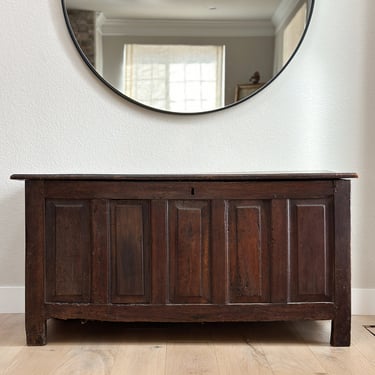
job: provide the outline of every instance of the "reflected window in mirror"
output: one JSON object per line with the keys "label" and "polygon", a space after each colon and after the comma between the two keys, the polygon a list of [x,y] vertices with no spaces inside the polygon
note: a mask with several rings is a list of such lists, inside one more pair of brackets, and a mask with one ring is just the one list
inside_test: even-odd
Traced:
{"label": "reflected window in mirror", "polygon": [[288,23],[283,32],[283,65],[286,64],[296,49],[304,30],[306,26],[307,18],[307,4],[305,1],[300,7]]}
{"label": "reflected window in mirror", "polygon": [[290,0],[294,5],[289,11],[284,13],[283,17],[276,15],[277,20],[276,24],[278,25],[275,29],[275,45],[274,68],[274,75],[276,76],[289,62],[295,53],[303,38],[311,16],[311,1],[307,0]]}
{"label": "reflected window in mirror", "polygon": [[224,66],[225,46],[185,45],[158,45],[136,44],[125,44],[124,49],[124,70],[125,76],[124,91],[126,95],[149,106],[176,112],[196,112],[209,111],[223,105],[224,79]]}
{"label": "reflected window in mirror", "polygon": [[[68,29],[77,48],[84,60],[97,77],[115,92],[126,99],[150,109],[181,114],[186,113],[204,113],[223,109],[245,100],[267,87],[283,70],[294,55],[304,37],[312,15],[314,0],[214,0],[209,4],[200,0],[191,0],[187,2],[178,2],[173,0],[83,0],[61,0]],[[222,52],[216,52],[216,77],[205,82],[195,76],[190,82],[183,74],[176,80],[165,73],[162,84],[160,78],[162,67],[146,70],[137,66],[130,72],[123,66],[129,58],[129,47],[124,60],[124,46],[149,46],[159,46],[159,54],[164,55],[163,50],[177,46],[220,46]],[[196,58],[186,57],[186,62],[178,64],[186,67],[179,72],[187,70],[199,70],[194,64],[202,66],[198,52]],[[181,92],[195,85],[196,90],[181,100]],[[260,73],[257,80],[252,79],[254,72]],[[159,62],[155,65],[164,65],[167,70],[168,63]],[[147,75],[157,77],[154,82]],[[157,93],[149,89],[157,86]],[[142,58],[146,59],[144,52]]]}

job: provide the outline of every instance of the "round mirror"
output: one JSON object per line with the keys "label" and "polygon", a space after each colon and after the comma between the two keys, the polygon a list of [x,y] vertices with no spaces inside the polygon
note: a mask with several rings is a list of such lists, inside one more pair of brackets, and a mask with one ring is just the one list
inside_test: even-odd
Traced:
{"label": "round mirror", "polygon": [[285,67],[294,55],[305,35],[313,11],[314,0],[192,0],[188,1],[174,0],[62,0],[65,18],[72,38],[82,57],[91,69],[104,83],[121,96],[133,102],[153,110],[181,114],[188,113],[192,114],[212,112],[234,105],[247,99],[266,87]]}

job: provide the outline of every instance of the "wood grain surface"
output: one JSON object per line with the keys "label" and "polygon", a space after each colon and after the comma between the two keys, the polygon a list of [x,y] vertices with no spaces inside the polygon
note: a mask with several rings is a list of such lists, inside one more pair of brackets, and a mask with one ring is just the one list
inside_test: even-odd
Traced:
{"label": "wood grain surface", "polygon": [[338,348],[329,346],[330,324],[326,321],[241,323],[231,324],[140,324],[90,322],[83,324],[79,321],[66,321],[52,320],[48,322],[49,336],[49,345],[40,347],[27,347],[24,343],[24,314],[0,314],[0,375],[69,375],[73,374],[88,375],[210,375],[247,375],[251,374],[272,375],[300,374],[305,375],[327,374],[332,375],[375,375],[375,337],[362,326],[375,323],[375,316],[353,316],[352,321],[352,347]]}

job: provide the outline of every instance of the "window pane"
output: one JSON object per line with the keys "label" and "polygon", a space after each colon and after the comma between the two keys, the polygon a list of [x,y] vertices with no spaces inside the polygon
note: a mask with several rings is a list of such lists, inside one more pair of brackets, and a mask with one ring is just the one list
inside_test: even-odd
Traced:
{"label": "window pane", "polygon": [[283,33],[283,65],[288,61],[292,54],[295,50],[300,40],[306,25],[307,5],[308,4],[304,3],[294,16],[285,29]]}
{"label": "window pane", "polygon": [[151,80],[152,78],[152,65],[150,64],[142,64],[142,63],[137,65],[135,70],[136,76],[136,80]]}
{"label": "window pane", "polygon": [[202,99],[207,100],[209,99],[210,100],[213,102],[215,102],[215,98],[216,96],[215,91],[216,87],[215,82],[202,82],[201,86],[202,88],[201,92],[202,98]]}
{"label": "window pane", "polygon": [[161,79],[165,80],[166,76],[166,65],[164,64],[154,64],[152,68],[153,68],[152,75],[153,79]]}
{"label": "window pane", "polygon": [[186,80],[189,81],[195,81],[200,80],[201,75],[200,64],[187,64],[186,67]]}
{"label": "window pane", "polygon": [[179,101],[184,102],[185,96],[185,83],[183,82],[170,82],[169,88],[169,92],[170,100],[173,101]]}
{"label": "window pane", "polygon": [[223,101],[222,97],[224,80],[223,73],[224,46],[161,45],[143,45],[129,44],[124,47],[126,51],[124,55],[126,59],[124,63],[126,71],[125,78],[125,92],[134,99],[148,105],[168,110],[197,112],[222,105]]}
{"label": "window pane", "polygon": [[206,80],[216,81],[217,68],[215,63],[204,63],[202,64],[201,65],[202,77]]}
{"label": "window pane", "polygon": [[169,78],[171,82],[185,81],[185,66],[183,63],[179,64],[175,64],[173,63],[169,65]]}
{"label": "window pane", "polygon": [[200,99],[201,93],[201,83],[198,81],[194,81],[196,82],[186,82],[185,88],[186,86],[186,92],[185,94],[188,101],[192,99],[196,99],[194,100]]}

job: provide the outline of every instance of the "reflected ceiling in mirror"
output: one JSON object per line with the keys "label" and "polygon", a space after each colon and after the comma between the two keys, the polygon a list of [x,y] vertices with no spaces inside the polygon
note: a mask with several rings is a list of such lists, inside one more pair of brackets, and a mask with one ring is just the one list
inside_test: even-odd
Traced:
{"label": "reflected ceiling in mirror", "polygon": [[100,80],[121,96],[144,107],[164,112],[182,114],[187,113],[194,114],[216,111],[244,101],[269,85],[275,77],[279,75],[291,59],[302,42],[311,18],[314,0],[192,0],[188,1],[174,0],[62,0],[64,14],[71,36],[83,59]]}

